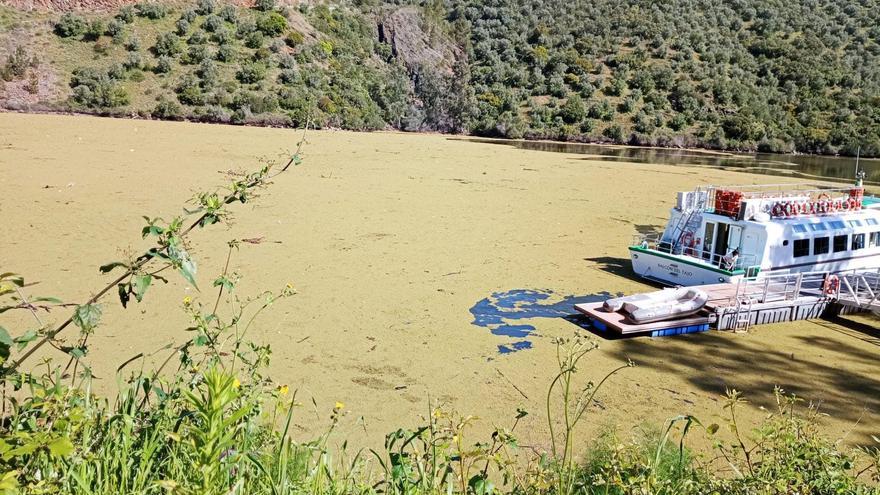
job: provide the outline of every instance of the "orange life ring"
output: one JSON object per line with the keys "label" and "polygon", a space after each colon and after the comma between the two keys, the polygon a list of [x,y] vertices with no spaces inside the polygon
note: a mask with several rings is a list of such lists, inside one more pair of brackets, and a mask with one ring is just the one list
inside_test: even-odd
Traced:
{"label": "orange life ring", "polygon": [[841,209],[841,199],[836,199],[838,200],[834,200],[831,204],[831,210],[832,212],[836,212]]}
{"label": "orange life ring", "polygon": [[796,216],[797,214],[798,209],[797,207],[794,203],[790,202],[786,202],[785,205],[785,212],[787,217]]}
{"label": "orange life ring", "polygon": [[851,198],[847,201],[850,210],[855,210],[859,208],[859,203],[855,198]]}
{"label": "orange life ring", "polygon": [[835,295],[839,288],[840,283],[839,278],[835,275],[829,275],[825,280],[823,286],[823,292],[827,295]]}
{"label": "orange life ring", "polygon": [[817,204],[817,212],[821,214],[827,213],[829,210],[829,201],[826,199],[821,199]]}

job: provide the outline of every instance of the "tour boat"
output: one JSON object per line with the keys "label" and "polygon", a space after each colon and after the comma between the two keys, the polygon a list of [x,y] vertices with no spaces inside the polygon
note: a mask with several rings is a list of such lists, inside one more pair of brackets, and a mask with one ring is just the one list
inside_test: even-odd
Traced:
{"label": "tour boat", "polygon": [[825,271],[831,272],[880,267],[880,198],[866,196],[859,179],[853,187],[835,188],[793,184],[760,186],[705,187],[692,191],[678,193],[677,202],[662,234],[638,236],[629,248],[634,272],[638,275],[667,285],[688,286],[738,281],[743,278],[759,278],[767,274]]}

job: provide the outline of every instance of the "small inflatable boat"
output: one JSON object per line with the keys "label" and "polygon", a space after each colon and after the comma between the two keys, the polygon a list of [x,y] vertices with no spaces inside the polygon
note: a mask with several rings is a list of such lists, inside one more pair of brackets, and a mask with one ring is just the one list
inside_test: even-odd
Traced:
{"label": "small inflatable boat", "polygon": [[708,300],[708,296],[704,291],[694,288],[681,288],[677,289],[665,289],[660,291],[607,300],[603,306],[606,311],[612,312],[621,311],[629,321],[636,324],[649,323],[688,316],[699,312],[705,305]]}

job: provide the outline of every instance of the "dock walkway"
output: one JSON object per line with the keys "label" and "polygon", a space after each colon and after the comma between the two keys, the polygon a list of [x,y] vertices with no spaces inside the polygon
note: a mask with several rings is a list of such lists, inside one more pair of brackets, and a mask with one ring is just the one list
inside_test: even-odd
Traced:
{"label": "dock walkway", "polygon": [[753,325],[819,318],[831,308],[844,308],[848,311],[880,311],[880,268],[833,273],[825,272],[810,272],[770,275],[757,279],[743,279],[736,283],[725,283],[699,286],[709,295],[708,302],[700,313],[683,318],[644,324],[628,322],[623,314],[604,312],[602,302],[575,305],[575,309],[588,317],[596,328],[602,331],[612,331],[622,334],[649,334],[653,337],[705,331],[713,328],[720,330],[746,331]]}

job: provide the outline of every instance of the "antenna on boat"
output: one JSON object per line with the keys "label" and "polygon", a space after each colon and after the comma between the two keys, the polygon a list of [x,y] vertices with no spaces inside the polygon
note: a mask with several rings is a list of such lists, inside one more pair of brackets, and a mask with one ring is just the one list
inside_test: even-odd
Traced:
{"label": "antenna on boat", "polygon": [[863,183],[863,179],[864,179],[866,175],[864,171],[860,169],[859,165],[860,153],[860,145],[857,149],[857,153],[855,167],[855,177],[856,181],[855,186],[857,187],[861,187]]}

